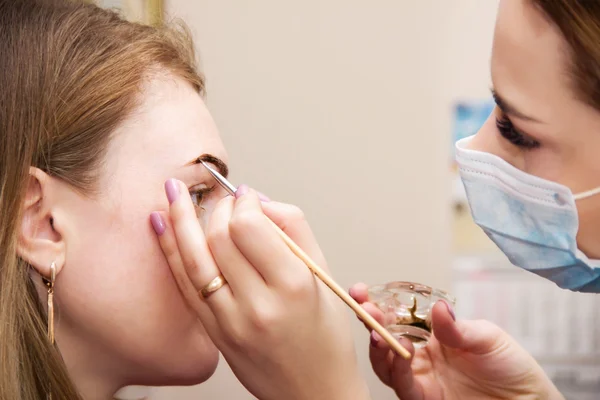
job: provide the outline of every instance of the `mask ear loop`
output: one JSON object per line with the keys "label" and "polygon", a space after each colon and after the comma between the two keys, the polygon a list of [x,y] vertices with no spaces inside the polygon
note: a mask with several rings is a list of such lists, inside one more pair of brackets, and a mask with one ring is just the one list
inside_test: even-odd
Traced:
{"label": "mask ear loop", "polygon": [[573,195],[573,199],[576,200],[580,200],[584,199],[600,194],[600,187],[584,192]]}

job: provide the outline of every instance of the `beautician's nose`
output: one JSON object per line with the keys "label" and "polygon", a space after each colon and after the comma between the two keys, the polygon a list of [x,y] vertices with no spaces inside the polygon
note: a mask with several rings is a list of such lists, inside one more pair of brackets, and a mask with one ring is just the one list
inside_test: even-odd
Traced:
{"label": "beautician's nose", "polygon": [[499,111],[495,108],[483,125],[466,147],[469,149],[493,154],[503,159],[510,164],[522,170],[525,168],[524,151],[520,148],[511,143],[502,137],[496,126],[496,117]]}

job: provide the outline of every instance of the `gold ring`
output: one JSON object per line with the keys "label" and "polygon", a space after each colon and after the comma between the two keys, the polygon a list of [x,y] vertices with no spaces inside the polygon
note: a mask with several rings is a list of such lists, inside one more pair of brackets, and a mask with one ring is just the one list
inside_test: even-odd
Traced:
{"label": "gold ring", "polygon": [[201,293],[202,297],[207,298],[213,293],[228,283],[227,282],[223,276],[224,275],[220,274],[216,277],[204,287],[200,290],[200,295]]}

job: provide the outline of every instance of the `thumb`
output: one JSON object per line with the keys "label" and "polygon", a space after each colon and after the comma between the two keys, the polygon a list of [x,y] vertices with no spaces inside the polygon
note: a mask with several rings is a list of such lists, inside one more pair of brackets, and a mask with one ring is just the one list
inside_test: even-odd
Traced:
{"label": "thumb", "polygon": [[328,272],[325,258],[312,231],[312,230],[301,209],[293,205],[271,201],[262,203],[263,212],[270,219],[283,231],[305,252],[322,268]]}
{"label": "thumb", "polygon": [[500,328],[493,324],[487,321],[456,321],[453,310],[449,304],[444,301],[438,301],[434,306],[432,310],[432,321],[434,334],[440,343],[447,347],[460,350],[479,355],[485,354],[493,351],[502,345],[505,341],[506,336]]}

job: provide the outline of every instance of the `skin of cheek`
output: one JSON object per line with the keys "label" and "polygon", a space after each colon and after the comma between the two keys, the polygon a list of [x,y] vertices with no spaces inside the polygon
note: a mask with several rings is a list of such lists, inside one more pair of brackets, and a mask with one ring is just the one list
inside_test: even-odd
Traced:
{"label": "skin of cheek", "polygon": [[[165,384],[192,384],[207,378],[216,365],[216,350],[192,311],[187,306],[177,286],[148,219],[151,210],[167,208],[166,200],[158,208],[145,198],[160,199],[165,195],[159,190],[151,196],[139,196],[138,193],[149,193],[138,186],[143,182],[138,181],[121,188],[119,195],[112,198],[110,208],[104,208],[84,200],[74,207],[76,225],[67,239],[70,243],[67,256],[68,264],[61,274],[61,287],[57,289],[57,298],[61,298],[61,316],[67,345],[78,343],[77,349],[88,349],[94,356],[126,374],[133,374],[130,378]],[[189,357],[195,353],[198,357]]]}

